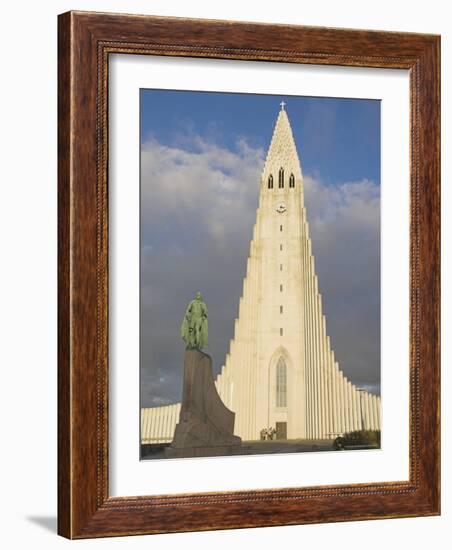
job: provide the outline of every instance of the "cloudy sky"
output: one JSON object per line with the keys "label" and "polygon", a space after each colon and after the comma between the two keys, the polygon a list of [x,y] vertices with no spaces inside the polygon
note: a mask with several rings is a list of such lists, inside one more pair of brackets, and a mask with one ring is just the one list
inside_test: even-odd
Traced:
{"label": "cloudy sky", "polygon": [[209,352],[213,359],[215,372],[219,371],[227,353],[239,302],[259,193],[259,179],[281,100],[285,100],[304,175],[306,205],[328,333],[340,367],[355,384],[379,392],[380,376],[380,102],[373,100],[363,100],[149,90],[141,90],[141,391],[142,407],[179,402],[181,394],[184,344],[178,333],[186,305],[200,289],[209,308]]}

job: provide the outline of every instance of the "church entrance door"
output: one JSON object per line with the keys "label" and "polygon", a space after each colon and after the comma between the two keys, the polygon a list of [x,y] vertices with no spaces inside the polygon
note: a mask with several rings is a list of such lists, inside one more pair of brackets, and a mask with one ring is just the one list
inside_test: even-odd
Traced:
{"label": "church entrance door", "polygon": [[287,422],[276,422],[276,438],[277,440],[282,439],[287,439]]}

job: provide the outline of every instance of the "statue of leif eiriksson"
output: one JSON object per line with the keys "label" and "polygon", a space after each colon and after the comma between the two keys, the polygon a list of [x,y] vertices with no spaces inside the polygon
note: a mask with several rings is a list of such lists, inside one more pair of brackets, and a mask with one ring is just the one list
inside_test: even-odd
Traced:
{"label": "statue of leif eiriksson", "polygon": [[235,413],[228,409],[221,398],[216,387],[213,373],[211,356],[200,350],[208,345],[208,333],[207,308],[199,291],[195,298],[187,306],[181,328],[181,335],[186,344],[186,350],[184,356],[184,369],[181,408],[172,443],[165,451],[165,456],[173,458],[205,456],[217,456],[241,453],[241,438],[234,435]]}
{"label": "statue of leif eiriksson", "polygon": [[200,350],[208,346],[208,315],[206,303],[202,300],[202,296],[199,291],[194,299],[188,304],[181,327],[181,335],[186,344],[186,349],[196,349]]}

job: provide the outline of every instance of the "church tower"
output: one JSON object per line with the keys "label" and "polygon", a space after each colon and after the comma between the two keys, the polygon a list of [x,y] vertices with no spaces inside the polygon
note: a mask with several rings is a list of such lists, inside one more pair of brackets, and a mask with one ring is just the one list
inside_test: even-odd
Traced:
{"label": "church tower", "polygon": [[[327,334],[304,201],[304,187],[301,167],[287,112],[282,101],[260,180],[259,200],[242,291],[229,352],[216,382],[217,389],[225,405],[236,413],[234,433],[244,440],[259,440],[262,428],[274,427],[278,439],[317,439],[332,438],[342,433],[362,429],[380,429],[380,398],[357,388],[344,376],[337,363]],[[142,442],[171,440],[180,404],[142,410]]]}
{"label": "church tower", "polygon": [[327,334],[315,266],[304,199],[304,188],[302,171],[288,116],[282,102],[261,176],[259,201],[238,315],[229,353],[217,381],[218,390],[227,406],[236,413],[236,433],[244,439],[258,439],[261,428],[276,427],[277,437],[283,439],[310,438],[329,438],[343,432],[361,428],[363,403],[368,409],[367,426],[375,428],[379,427],[379,398],[365,392],[361,394],[345,377],[339,369]]}

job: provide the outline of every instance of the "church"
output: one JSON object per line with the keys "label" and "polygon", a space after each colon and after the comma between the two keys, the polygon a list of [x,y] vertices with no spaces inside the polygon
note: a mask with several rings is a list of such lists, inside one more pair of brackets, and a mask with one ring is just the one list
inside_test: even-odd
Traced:
{"label": "church", "polygon": [[[215,383],[222,401],[235,415],[234,433],[246,441],[258,440],[263,429],[274,429],[277,439],[331,439],[350,431],[364,429],[380,430],[380,397],[355,386],[342,372],[335,357],[327,330],[315,265],[304,198],[303,176],[288,115],[282,101],[260,180],[259,201],[249,251],[243,288],[228,354]],[[141,443],[146,444],[171,442],[179,417],[180,404],[141,409]]]}

